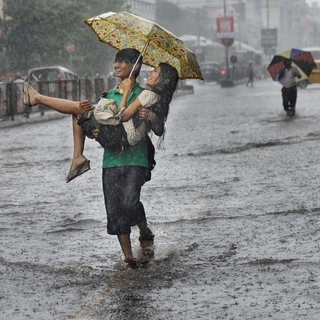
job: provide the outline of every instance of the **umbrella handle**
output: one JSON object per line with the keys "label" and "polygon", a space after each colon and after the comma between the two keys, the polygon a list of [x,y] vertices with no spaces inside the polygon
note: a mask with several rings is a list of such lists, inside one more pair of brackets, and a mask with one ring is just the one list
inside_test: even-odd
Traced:
{"label": "umbrella handle", "polygon": [[133,67],[130,73],[129,78],[130,78],[134,70],[134,69],[138,62],[141,56],[141,53],[140,53],[134,65],[133,66]]}

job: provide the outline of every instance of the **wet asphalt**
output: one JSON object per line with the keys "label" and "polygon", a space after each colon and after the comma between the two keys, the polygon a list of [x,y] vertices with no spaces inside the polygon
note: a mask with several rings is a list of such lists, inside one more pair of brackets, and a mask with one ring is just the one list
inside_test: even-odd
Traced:
{"label": "wet asphalt", "polygon": [[[146,268],[135,270],[126,268],[117,240],[106,233],[106,220],[101,187],[102,149],[93,140],[87,140],[85,154],[91,161],[91,170],[70,183],[64,183],[72,155],[71,118],[65,117],[53,120],[56,116],[48,113],[49,121],[35,121],[14,126],[1,126],[0,163],[1,176],[0,211],[0,319],[191,319],[318,319],[320,308],[319,250],[320,226],[319,220],[320,208],[319,192],[320,86],[314,85],[298,92],[297,113],[294,118],[288,118],[282,110],[279,84],[267,79],[255,82],[253,88],[240,84],[233,88],[222,88],[214,83],[189,82],[194,86],[194,94],[176,97],[171,105],[165,138],[165,150],[157,150],[157,164],[151,180],[143,188],[141,199],[144,204],[150,225],[155,234],[155,257]],[[139,254],[138,231],[134,228],[132,234],[134,253]]]}

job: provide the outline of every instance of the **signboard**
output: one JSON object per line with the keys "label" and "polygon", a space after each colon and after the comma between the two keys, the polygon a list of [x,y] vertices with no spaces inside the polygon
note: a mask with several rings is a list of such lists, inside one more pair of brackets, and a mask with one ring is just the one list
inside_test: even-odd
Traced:
{"label": "signboard", "polygon": [[274,29],[261,29],[261,46],[264,47],[269,47],[269,48],[273,47],[277,47],[278,43],[277,30],[277,28],[272,28]]}
{"label": "signboard", "polygon": [[233,63],[236,63],[237,61],[237,56],[233,55],[230,57],[230,61]]}
{"label": "signboard", "polygon": [[217,36],[222,42],[225,46],[230,46],[233,44],[234,38],[234,18],[232,17],[227,17],[223,18],[217,18]]}
{"label": "signboard", "polygon": [[234,21],[233,17],[226,17],[224,18],[217,18],[217,37],[220,39],[224,39],[222,38],[228,39],[233,38],[234,40]]}

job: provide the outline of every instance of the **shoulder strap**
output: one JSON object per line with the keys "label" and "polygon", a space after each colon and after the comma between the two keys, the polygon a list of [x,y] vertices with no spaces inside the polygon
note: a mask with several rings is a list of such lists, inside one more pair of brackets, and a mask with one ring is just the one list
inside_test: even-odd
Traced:
{"label": "shoulder strap", "polygon": [[109,91],[106,91],[102,93],[99,99],[100,100],[102,98],[107,98],[108,92]]}

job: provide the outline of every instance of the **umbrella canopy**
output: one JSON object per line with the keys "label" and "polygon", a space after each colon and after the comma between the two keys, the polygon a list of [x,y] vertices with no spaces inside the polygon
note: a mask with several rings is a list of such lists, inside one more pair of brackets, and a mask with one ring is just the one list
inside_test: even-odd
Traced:
{"label": "umbrella canopy", "polygon": [[310,52],[292,48],[281,53],[275,55],[272,60],[267,69],[271,76],[274,81],[279,81],[279,72],[283,69],[284,65],[284,61],[287,59],[291,59],[292,65],[298,69],[302,76],[299,80],[300,81],[308,78],[312,70],[316,65],[312,55]]}
{"label": "umbrella canopy", "polygon": [[95,17],[85,20],[85,22],[93,31],[101,42],[105,43],[118,50],[126,48],[133,48],[139,51],[143,57],[143,63],[150,66],[155,67],[161,62],[167,63],[175,67],[181,79],[203,79],[198,62],[193,52],[189,50],[184,42],[173,34],[152,21],[140,17],[124,11],[116,13],[112,12],[105,13]]}

